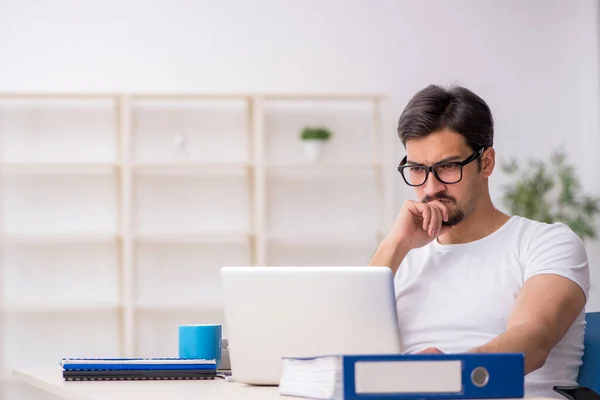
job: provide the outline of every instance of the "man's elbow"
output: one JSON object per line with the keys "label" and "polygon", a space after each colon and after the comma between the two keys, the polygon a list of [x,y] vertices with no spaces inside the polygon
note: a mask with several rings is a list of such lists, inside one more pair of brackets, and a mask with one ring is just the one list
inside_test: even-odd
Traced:
{"label": "man's elbow", "polygon": [[546,362],[550,352],[546,346],[540,345],[533,348],[530,352],[525,354],[525,374],[528,374],[543,367]]}
{"label": "man's elbow", "polygon": [[543,367],[544,366],[553,347],[552,330],[547,326],[539,324],[541,325],[526,325],[529,345],[525,352],[525,373],[527,374]]}
{"label": "man's elbow", "polygon": [[532,334],[530,338],[533,342],[529,352],[525,353],[526,374],[541,368],[544,366],[553,347],[552,332],[549,327],[542,326],[538,326],[537,329],[532,330]]}

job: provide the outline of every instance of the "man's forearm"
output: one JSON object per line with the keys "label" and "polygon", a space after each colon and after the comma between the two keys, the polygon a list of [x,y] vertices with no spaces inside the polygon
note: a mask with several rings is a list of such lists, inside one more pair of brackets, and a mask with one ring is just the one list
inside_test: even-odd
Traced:
{"label": "man's forearm", "polygon": [[513,353],[524,353],[525,357],[525,375],[543,366],[546,360],[549,350],[547,345],[548,339],[548,332],[542,328],[529,324],[522,324],[510,328],[504,333],[487,343],[483,345],[470,350],[469,353],[500,353],[504,352]]}
{"label": "man's forearm", "polygon": [[387,238],[382,241],[369,264],[371,266],[387,266],[391,268],[394,274],[395,274],[400,264],[408,252],[404,247],[401,242]]}

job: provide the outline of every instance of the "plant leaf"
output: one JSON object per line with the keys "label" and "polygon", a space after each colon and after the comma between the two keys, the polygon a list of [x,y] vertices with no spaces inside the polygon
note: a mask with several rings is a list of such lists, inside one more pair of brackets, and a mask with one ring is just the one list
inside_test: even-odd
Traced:
{"label": "plant leaf", "polygon": [[515,160],[503,164],[503,171],[512,178],[511,183],[503,186],[503,194],[502,201],[512,215],[518,215],[545,223],[562,222],[569,226],[582,240],[597,237],[595,220],[600,212],[600,199],[582,194],[582,189],[574,167],[567,163],[567,158],[564,150],[560,149],[552,153],[549,163],[541,160],[529,159],[526,168],[522,172]]}

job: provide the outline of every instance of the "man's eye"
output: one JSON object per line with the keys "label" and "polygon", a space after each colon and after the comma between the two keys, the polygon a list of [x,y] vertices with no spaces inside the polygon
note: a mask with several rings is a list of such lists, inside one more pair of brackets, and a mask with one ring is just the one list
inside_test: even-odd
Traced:
{"label": "man's eye", "polygon": [[444,170],[453,170],[458,168],[458,165],[454,164],[445,164],[438,167]]}

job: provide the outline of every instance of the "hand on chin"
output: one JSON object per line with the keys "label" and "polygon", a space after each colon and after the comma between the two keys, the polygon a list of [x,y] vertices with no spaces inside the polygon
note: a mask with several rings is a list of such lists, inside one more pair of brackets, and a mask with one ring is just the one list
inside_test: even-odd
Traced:
{"label": "hand on chin", "polygon": [[418,354],[444,354],[442,351],[435,347],[430,347],[415,353]]}

